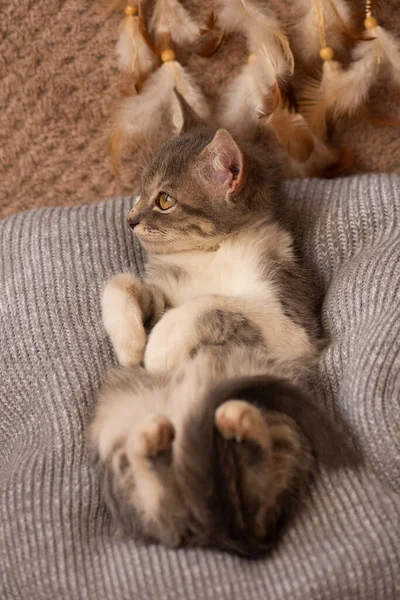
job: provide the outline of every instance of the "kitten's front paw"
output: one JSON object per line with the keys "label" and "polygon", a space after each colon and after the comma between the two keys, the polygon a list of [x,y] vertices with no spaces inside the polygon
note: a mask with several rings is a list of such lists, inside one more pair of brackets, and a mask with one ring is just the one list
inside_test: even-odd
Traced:
{"label": "kitten's front paw", "polygon": [[119,362],[123,366],[134,366],[142,362],[147,339],[143,324],[143,318],[137,297],[137,290],[141,283],[132,275],[122,273],[112,278],[107,282],[102,299],[102,313],[104,326],[111,340]]}
{"label": "kitten's front paw", "polygon": [[269,437],[268,430],[262,414],[256,407],[247,402],[239,400],[230,400],[225,402],[216,410],[215,417],[215,423],[218,429],[225,439],[230,439],[235,438],[238,443],[244,440],[250,440],[258,443],[264,446],[269,443]]}
{"label": "kitten's front paw", "polygon": [[160,414],[154,414],[149,417],[134,433],[128,441],[128,453],[132,452],[137,455],[144,456],[155,456],[161,452],[170,449],[175,436],[175,431],[173,426],[169,419],[164,415]]}

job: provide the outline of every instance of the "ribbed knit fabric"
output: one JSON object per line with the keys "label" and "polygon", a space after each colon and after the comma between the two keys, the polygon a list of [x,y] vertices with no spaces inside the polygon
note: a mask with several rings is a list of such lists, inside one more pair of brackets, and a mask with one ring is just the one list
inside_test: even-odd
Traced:
{"label": "ribbed knit fabric", "polygon": [[272,555],[260,561],[248,561],[210,550],[184,549],[177,551],[112,537],[110,517],[99,492],[96,474],[89,466],[84,444],[85,432],[105,369],[115,360],[100,321],[99,299],[102,285],[109,276],[122,270],[143,271],[143,257],[124,221],[130,199],[121,199],[68,209],[40,209],[1,221],[0,370],[0,599],[5,600],[226,600],[393,600],[400,598],[400,403],[400,177],[374,175],[333,181],[305,181],[292,183],[287,187],[301,225],[304,247],[322,299],[322,323],[330,342],[319,364],[319,398],[336,418],[344,422],[356,445],[363,450],[369,467],[317,473],[307,504]]}

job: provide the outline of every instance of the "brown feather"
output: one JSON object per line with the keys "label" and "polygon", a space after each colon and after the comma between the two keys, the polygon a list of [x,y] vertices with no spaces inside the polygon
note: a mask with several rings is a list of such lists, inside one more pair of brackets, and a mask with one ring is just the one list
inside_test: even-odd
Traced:
{"label": "brown feather", "polygon": [[211,12],[208,16],[203,27],[200,27],[200,35],[204,35],[208,33],[216,27],[218,20],[218,19],[214,11],[211,11]]}
{"label": "brown feather", "polygon": [[305,120],[300,114],[292,113],[283,109],[278,109],[273,112],[265,121],[271,126],[275,133],[281,146],[285,149],[289,156],[302,163],[308,160],[314,148],[314,143],[312,134]]}
{"label": "brown feather", "polygon": [[266,115],[270,115],[275,111],[279,109],[288,109],[289,111],[297,109],[297,102],[293,86],[290,81],[282,81],[276,80],[273,85],[271,90],[265,98],[263,106],[263,113]]}
{"label": "brown feather", "polygon": [[213,56],[224,44],[226,40],[226,34],[217,27],[206,34],[201,34],[194,46],[194,53],[202,57],[207,58]]}
{"label": "brown feather", "polygon": [[320,88],[321,84],[321,80],[313,77],[307,77],[298,95],[299,103],[299,111],[303,116],[312,130],[322,139],[326,137],[327,133],[327,109],[329,102],[324,96]]}
{"label": "brown feather", "polygon": [[122,137],[124,132],[124,128],[120,128],[113,133],[110,137],[109,142],[110,154],[111,162],[114,173],[117,178],[119,177],[120,155],[120,149]]}
{"label": "brown feather", "polygon": [[145,21],[144,15],[143,0],[138,0],[138,9],[139,29],[142,36],[148,47],[155,56],[158,57],[160,63],[160,53],[156,47],[152,42],[148,33]]}

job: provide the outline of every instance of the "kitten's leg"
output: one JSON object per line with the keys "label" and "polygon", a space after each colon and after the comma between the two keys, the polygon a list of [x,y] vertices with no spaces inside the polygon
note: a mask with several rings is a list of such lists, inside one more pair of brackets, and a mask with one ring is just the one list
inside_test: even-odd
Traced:
{"label": "kitten's leg", "polygon": [[227,439],[235,438],[237,442],[246,441],[253,441],[265,448],[269,448],[271,443],[269,430],[267,425],[260,410],[253,405],[245,401],[237,400],[229,400],[220,405],[215,414],[215,422],[218,429],[223,436]]}
{"label": "kitten's leg", "polygon": [[105,288],[102,299],[102,312],[104,326],[113,344],[119,363],[124,366],[133,366],[142,363],[147,339],[146,328],[152,326],[161,316],[165,310],[166,302],[162,292],[154,287],[145,285],[131,274],[122,273],[110,279]]}
{"label": "kitten's leg", "polygon": [[146,531],[154,523],[158,521],[160,513],[160,503],[165,493],[165,488],[153,467],[153,459],[161,453],[171,448],[175,435],[174,427],[167,417],[161,414],[153,414],[148,416],[144,422],[132,431],[125,444],[126,455],[131,468],[134,482],[134,505],[140,515],[142,526]]}
{"label": "kitten's leg", "polygon": [[147,415],[141,424],[136,424],[127,431],[126,427],[127,415],[119,423],[114,422],[109,426],[106,421],[101,425],[92,426],[92,447],[101,465],[100,471],[103,491],[107,503],[120,530],[129,534],[134,532],[138,525],[146,533],[152,532],[160,518],[160,504],[166,492],[165,485],[158,475],[153,462],[157,455],[170,449],[175,435],[174,427],[167,417],[159,413]]}

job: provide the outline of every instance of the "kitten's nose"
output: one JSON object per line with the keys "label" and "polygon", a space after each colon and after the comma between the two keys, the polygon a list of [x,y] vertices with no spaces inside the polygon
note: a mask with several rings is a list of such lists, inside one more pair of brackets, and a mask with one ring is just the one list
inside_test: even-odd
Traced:
{"label": "kitten's nose", "polygon": [[138,216],[132,216],[128,214],[127,220],[130,228],[133,229],[139,224],[140,220]]}

